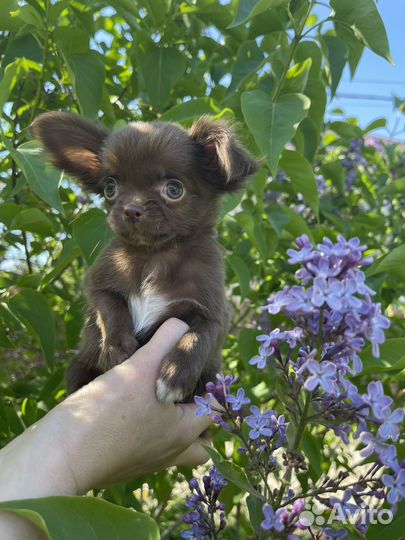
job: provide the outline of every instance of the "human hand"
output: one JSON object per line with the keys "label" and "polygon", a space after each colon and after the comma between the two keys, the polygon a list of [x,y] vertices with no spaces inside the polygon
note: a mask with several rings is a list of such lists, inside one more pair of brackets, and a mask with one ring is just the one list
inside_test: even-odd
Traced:
{"label": "human hand", "polygon": [[204,462],[208,457],[201,445],[200,435],[211,423],[211,418],[195,416],[196,405],[192,404],[162,404],[156,399],[155,386],[161,361],[188,329],[187,324],[172,318],[159,328],[149,343],[136,352],[130,359],[104,374],[65,400],[58,416],[61,431],[75,434],[64,438],[64,453],[66,462],[75,480],[77,493],[83,493],[92,488],[104,487],[164,468],[170,465],[194,465]]}
{"label": "human hand", "polygon": [[93,488],[104,487],[164,468],[170,465],[194,465],[204,462],[208,457],[202,447],[199,437],[211,423],[210,417],[195,417],[196,404],[162,404],[156,399],[155,386],[161,361],[188,329],[186,324],[176,319],[170,319],[159,328],[149,343],[140,349],[128,360],[102,375],[69,397],[2,451],[5,458],[0,475],[4,488],[0,490],[0,500],[61,495],[80,495]]}

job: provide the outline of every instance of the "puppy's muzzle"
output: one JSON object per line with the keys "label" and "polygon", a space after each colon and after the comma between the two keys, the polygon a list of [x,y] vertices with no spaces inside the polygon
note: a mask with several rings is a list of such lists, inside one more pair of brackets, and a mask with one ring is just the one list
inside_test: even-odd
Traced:
{"label": "puppy's muzzle", "polygon": [[143,206],[137,205],[129,205],[124,208],[124,211],[125,219],[130,222],[137,222],[142,220],[145,216],[145,209]]}

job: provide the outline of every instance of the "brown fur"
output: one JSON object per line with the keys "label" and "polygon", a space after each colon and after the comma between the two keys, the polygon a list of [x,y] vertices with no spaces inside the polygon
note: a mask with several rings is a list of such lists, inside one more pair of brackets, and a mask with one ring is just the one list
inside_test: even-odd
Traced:
{"label": "brown fur", "polygon": [[[114,133],[72,114],[52,112],[42,115],[33,123],[33,134],[39,140],[53,163],[78,179],[84,187],[95,193],[102,194],[106,178],[115,177],[120,193],[112,200],[106,199],[108,223],[117,236],[106,248],[86,275],[85,287],[88,304],[88,315],[80,351],[67,370],[67,390],[72,392],[110,368],[126,359],[140,346],[147,342],[161,323],[169,317],[177,317],[188,323],[190,329],[162,363],[158,385],[158,397],[164,401],[179,401],[191,395],[196,388],[203,391],[205,382],[214,376],[220,366],[220,351],[227,329],[228,317],[224,291],[223,259],[220,247],[215,240],[215,228],[221,196],[241,188],[249,176],[256,171],[256,163],[240,145],[227,125],[204,117],[195,123],[189,132],[175,124],[135,122]],[[135,335],[131,299],[145,296],[167,300],[163,313]],[[179,179],[186,191],[180,200],[172,200],[163,195],[166,183],[172,179]],[[142,217],[128,217],[128,212],[139,211]]]}

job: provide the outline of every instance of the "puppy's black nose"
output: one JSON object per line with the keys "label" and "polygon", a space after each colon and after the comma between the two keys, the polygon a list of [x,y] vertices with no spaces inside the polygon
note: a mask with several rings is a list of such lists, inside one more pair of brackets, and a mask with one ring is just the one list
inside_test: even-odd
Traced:
{"label": "puppy's black nose", "polygon": [[143,206],[133,205],[129,205],[124,208],[124,214],[127,220],[135,222],[143,219],[145,214],[145,209]]}

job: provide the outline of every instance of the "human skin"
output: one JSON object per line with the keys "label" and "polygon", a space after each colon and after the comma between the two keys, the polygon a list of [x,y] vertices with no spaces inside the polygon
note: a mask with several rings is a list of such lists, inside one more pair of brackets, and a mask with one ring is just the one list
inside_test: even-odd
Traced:
{"label": "human skin", "polygon": [[[162,469],[171,465],[196,465],[205,461],[208,457],[201,445],[204,441],[200,436],[209,426],[212,421],[210,417],[195,417],[196,404],[163,404],[156,399],[155,386],[162,360],[188,330],[188,325],[177,319],[169,319],[157,331],[151,340],[126,361],[110,370],[70,396],[8,445],[0,451],[0,501],[34,498],[56,495],[81,495],[94,488],[102,488]],[[43,537],[39,531],[26,521],[8,512],[0,512],[0,540],[35,540]]]}

